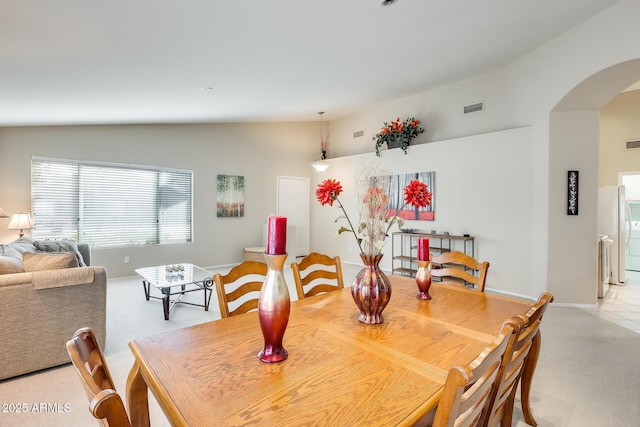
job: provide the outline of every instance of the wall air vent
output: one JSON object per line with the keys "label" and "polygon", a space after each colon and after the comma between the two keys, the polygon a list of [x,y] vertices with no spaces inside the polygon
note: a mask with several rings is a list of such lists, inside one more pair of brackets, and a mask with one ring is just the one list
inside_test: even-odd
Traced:
{"label": "wall air vent", "polygon": [[364,132],[365,131],[356,131],[358,132],[354,132],[353,135],[354,138],[361,137],[363,136]]}
{"label": "wall air vent", "polygon": [[469,105],[463,107],[464,114],[468,114],[470,113],[484,111],[484,102],[481,102]]}
{"label": "wall air vent", "polygon": [[636,149],[640,148],[640,140],[638,141],[630,141],[626,142],[626,149]]}

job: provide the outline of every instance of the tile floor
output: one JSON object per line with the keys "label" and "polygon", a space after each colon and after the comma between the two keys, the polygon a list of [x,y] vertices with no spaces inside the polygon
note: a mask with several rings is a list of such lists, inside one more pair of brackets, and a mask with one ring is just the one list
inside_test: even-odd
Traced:
{"label": "tile floor", "polygon": [[624,286],[619,286],[611,285],[604,298],[599,299],[598,308],[588,308],[584,310],[598,316],[603,319],[617,324],[640,334],[640,272],[631,271],[627,271],[626,276],[627,280]]}

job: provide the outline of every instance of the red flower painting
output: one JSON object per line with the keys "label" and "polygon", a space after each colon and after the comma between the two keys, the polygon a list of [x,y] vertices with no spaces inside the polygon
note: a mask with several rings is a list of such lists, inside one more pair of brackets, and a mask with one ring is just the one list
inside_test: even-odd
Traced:
{"label": "red flower painting", "polygon": [[432,194],[425,183],[417,179],[410,181],[404,189],[404,205],[390,216],[389,200],[389,194],[379,185],[365,179],[364,182],[371,182],[360,200],[360,221],[358,229],[354,227],[338,197],[342,192],[342,185],[338,180],[328,179],[318,185],[316,191],[316,198],[322,206],[327,205],[332,206],[335,200],[343,214],[339,219],[347,220],[348,226],[341,226],[338,231],[338,235],[344,232],[353,233],[361,253],[367,255],[375,255],[380,254],[392,225],[397,224],[400,228],[404,223],[402,216],[409,213],[403,209],[408,206],[412,206],[417,209],[429,206],[432,200]]}

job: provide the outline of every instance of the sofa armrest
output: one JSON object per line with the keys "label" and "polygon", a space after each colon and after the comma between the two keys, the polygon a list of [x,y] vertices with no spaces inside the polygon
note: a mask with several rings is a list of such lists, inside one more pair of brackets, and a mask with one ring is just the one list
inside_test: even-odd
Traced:
{"label": "sofa armrest", "polygon": [[[106,332],[106,309],[107,277],[105,267],[82,267],[61,270],[11,274],[0,276],[0,294],[2,323],[8,327],[0,328],[0,341],[2,349],[0,360],[0,380],[68,363],[69,357],[64,344],[80,327],[90,327],[95,331],[101,347],[105,348]],[[93,270],[93,280],[86,283],[40,289],[34,289],[33,283],[18,283],[39,273],[40,279],[51,278],[53,273],[64,271],[72,276],[85,269]],[[85,273],[81,273],[72,280],[76,280]],[[4,286],[10,280],[12,285]],[[12,279],[2,276],[14,276]]]}
{"label": "sofa armrest", "polygon": [[91,265],[91,250],[89,244],[85,243],[78,243],[77,246],[78,246],[78,250],[82,256],[83,260],[87,267]]}
{"label": "sofa armrest", "polygon": [[46,289],[78,285],[94,282],[94,271],[95,267],[78,267],[76,268],[69,268],[61,269],[36,271],[32,272],[32,285],[34,289]]}
{"label": "sofa armrest", "polygon": [[4,274],[0,275],[0,290],[4,287],[14,286],[21,285],[27,285],[31,284],[32,280],[32,272],[23,272],[25,273]]}

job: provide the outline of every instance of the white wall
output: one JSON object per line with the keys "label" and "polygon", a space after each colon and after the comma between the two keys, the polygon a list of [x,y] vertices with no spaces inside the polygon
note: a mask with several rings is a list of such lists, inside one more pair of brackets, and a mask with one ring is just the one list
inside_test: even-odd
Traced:
{"label": "white wall", "polygon": [[[570,301],[578,294],[583,295],[584,302],[595,301],[597,297],[597,174],[598,148],[598,112],[593,110],[581,111],[554,112],[550,120],[551,142],[555,147],[554,156],[550,157],[550,202],[549,226],[550,244],[548,249],[549,257],[549,272],[553,272],[549,279],[549,289],[559,301]],[[567,174],[569,170],[579,170],[579,216],[567,216]]]}
{"label": "white wall", "polygon": [[[410,115],[422,120],[427,130],[416,142],[421,143],[526,126],[531,126],[530,175],[525,178],[535,183],[528,195],[532,208],[531,223],[525,226],[532,231],[530,276],[522,286],[530,296],[535,297],[545,288],[556,294],[556,303],[595,304],[595,261],[596,257],[595,216],[597,176],[598,110],[617,93],[640,79],[640,68],[637,60],[640,56],[640,27],[636,22],[640,12],[640,0],[623,0],[602,13],[502,69],[469,81],[375,106],[356,115],[332,122],[332,145],[336,153],[351,154],[373,151],[372,137],[386,121]],[[578,218],[566,216],[566,171],[580,169],[580,214]],[[479,101],[485,100],[486,112],[462,117],[462,106]],[[579,112],[572,130],[568,125],[576,116],[568,115],[555,117],[552,129],[550,116],[557,109]],[[556,261],[569,248],[567,242],[576,242],[574,248],[584,244],[562,264]],[[364,130],[364,138],[353,139],[353,131]],[[519,247],[512,247],[512,260],[517,259]],[[503,161],[520,161],[507,158]]]}
{"label": "white wall", "polygon": [[[355,177],[364,166],[371,164],[391,174],[417,172],[435,171],[435,221],[407,221],[404,227],[427,231],[435,229],[439,232],[447,231],[459,235],[467,233],[475,237],[475,254],[478,259],[490,260],[491,281],[487,288],[528,297],[531,272],[532,212],[532,193],[531,128],[519,128],[413,146],[405,156],[400,148],[383,152],[380,158],[373,153],[348,156],[331,160],[332,166],[326,172],[313,175],[313,189],[324,179],[337,179],[343,184],[344,192],[340,199],[343,203],[352,222],[359,223],[354,190]],[[347,262],[359,262],[357,245],[352,234],[345,233],[336,238],[335,234],[342,222],[334,222],[341,212],[337,206],[322,206],[315,200],[311,208],[313,231],[311,249],[339,255]],[[381,265],[383,269],[391,269],[391,241],[388,237]]]}
{"label": "white wall", "polygon": [[[39,156],[182,168],[194,170],[194,242],[185,244],[152,246],[125,249],[93,250],[91,264],[106,266],[110,277],[131,276],[138,267],[179,262],[190,262],[203,266],[225,265],[241,261],[243,247],[262,243],[262,227],[269,213],[276,212],[277,175],[308,177],[312,171],[308,164],[316,158],[319,147],[316,123],[276,123],[268,124],[156,125],[30,127],[18,128],[0,128],[0,205],[8,213],[30,210],[30,162],[32,156]],[[216,178],[217,174],[241,175],[245,177],[245,216],[241,218],[216,218]],[[9,219],[0,219],[0,243],[10,242],[18,236],[15,230],[5,230]],[[124,255],[130,256],[131,264],[124,264]]]}
{"label": "white wall", "polygon": [[618,172],[635,172],[640,171],[640,149],[626,150],[626,141],[640,141],[640,90],[621,93],[604,106],[600,112],[600,142],[599,187],[605,186],[618,185]]}

